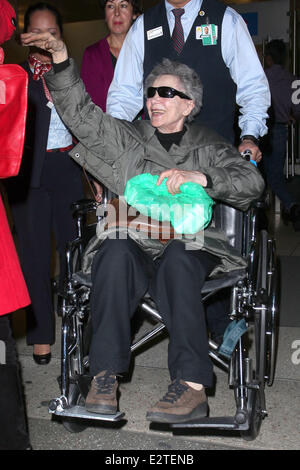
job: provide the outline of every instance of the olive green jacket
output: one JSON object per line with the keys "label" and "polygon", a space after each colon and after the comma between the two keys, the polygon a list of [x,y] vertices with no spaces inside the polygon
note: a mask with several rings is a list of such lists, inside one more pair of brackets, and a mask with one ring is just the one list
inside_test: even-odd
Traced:
{"label": "olive green jacket", "polygon": [[[52,70],[44,75],[56,108],[63,121],[80,142],[70,153],[71,157],[97,179],[113,192],[123,196],[126,183],[129,179],[138,174],[144,173],[159,174],[166,169],[175,168],[186,170],[197,170],[210,176],[213,187],[205,189],[212,198],[242,210],[246,210],[252,201],[259,198],[264,188],[264,181],[254,164],[243,159],[234,147],[214,132],[197,124],[186,124],[187,130],[183,136],[179,146],[173,144],[168,152],[161,145],[150,122],[145,120],[132,122],[116,119],[105,113],[92,102],[84,87],[74,62],[70,58],[70,66],[57,73]],[[199,234],[192,240],[184,241],[190,249],[203,249],[221,257],[221,264],[214,272],[226,272],[243,267],[247,264],[232,247],[230,247],[224,234],[209,226],[203,233]],[[158,240],[144,239],[136,232],[130,234],[140,245],[154,257],[159,256],[166,246]],[[102,239],[108,235],[99,229],[97,238],[92,241],[86,255],[85,271],[89,270],[92,258]]]}

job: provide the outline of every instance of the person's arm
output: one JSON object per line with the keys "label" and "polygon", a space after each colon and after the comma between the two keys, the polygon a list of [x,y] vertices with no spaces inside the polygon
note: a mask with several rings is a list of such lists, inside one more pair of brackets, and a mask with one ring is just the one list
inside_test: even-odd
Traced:
{"label": "person's arm", "polygon": [[90,66],[91,59],[89,50],[86,48],[83,54],[80,74],[82,79],[89,94],[92,95],[90,92],[89,87],[89,83],[94,79],[93,75],[94,75],[91,71],[91,64]]}
{"label": "person's arm", "polygon": [[[63,41],[55,39],[50,33],[40,34],[29,33],[21,35],[21,39],[24,45],[36,46],[48,51],[52,54],[53,64],[53,69],[44,75],[45,79],[53,100],[56,109],[60,117],[70,131],[80,142],[84,148],[86,153],[90,153],[93,161],[100,165],[100,160],[104,161],[107,165],[112,166],[123,152],[127,142],[128,128],[131,124],[114,118],[103,112],[100,107],[94,104],[86,91],[75,63],[71,58],[69,59],[66,47]],[[107,151],[107,144],[110,144],[110,152]],[[113,146],[115,151],[112,151]]]}
{"label": "person's arm", "polygon": [[217,144],[208,146],[205,150],[208,154],[207,160],[211,162],[210,167],[202,168],[200,170],[211,178],[212,183],[210,188],[205,188],[206,192],[213,198],[219,200],[242,210],[246,210],[251,202],[261,196],[265,185],[262,177],[258,169],[249,161],[245,159],[238,153],[236,149],[231,146],[226,146]]}
{"label": "person's arm", "polygon": [[144,27],[143,14],[135,22],[127,34],[117,61],[113,79],[108,92],[106,107],[109,114],[115,117],[132,121],[143,107],[143,72],[144,50]]}
{"label": "person's arm", "polygon": [[[163,171],[159,176],[157,183],[158,186],[167,177],[166,186],[171,195],[180,192],[180,184],[191,182],[201,185],[211,197],[243,210],[247,209],[252,200],[259,198],[264,188],[264,181],[259,172],[252,163],[242,158],[232,146],[216,145],[203,147],[199,156],[199,170],[183,170],[176,168]],[[201,167],[201,161],[211,161],[210,167]]]}
{"label": "person's arm", "polygon": [[268,116],[267,111],[270,105],[270,92],[268,82],[246,24],[242,17],[229,7],[228,7],[224,16],[223,25],[222,48],[222,52],[224,60],[230,71],[231,76],[237,86],[236,102],[241,109],[241,115],[239,119],[239,125],[241,129],[241,136],[246,135],[252,135],[257,138],[266,134],[267,132],[266,120]]}
{"label": "person's arm", "polygon": [[270,92],[268,82],[261,64],[257,55],[256,50],[243,18],[228,6],[225,13],[223,23],[222,46],[222,52],[224,60],[230,71],[231,76],[237,86],[236,103],[240,107],[239,126],[241,130],[241,137],[245,136],[249,136],[246,141],[241,143],[239,149],[240,153],[249,148],[252,152],[254,160],[259,161],[261,154],[255,140],[267,133],[266,120],[268,116],[267,111],[270,105]]}

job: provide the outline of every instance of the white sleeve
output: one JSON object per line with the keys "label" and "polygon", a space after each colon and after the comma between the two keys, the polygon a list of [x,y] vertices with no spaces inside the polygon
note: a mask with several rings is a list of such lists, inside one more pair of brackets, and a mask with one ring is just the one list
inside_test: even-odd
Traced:
{"label": "white sleeve", "polygon": [[144,27],[143,14],[135,22],[127,34],[117,61],[113,80],[109,89],[107,100],[107,112],[115,117],[132,121],[143,107],[143,73],[144,51]]}
{"label": "white sleeve", "polygon": [[237,84],[236,102],[240,108],[241,115],[239,118],[239,125],[241,129],[241,135],[253,135],[256,137],[262,136],[267,133],[266,120],[268,116],[267,111],[270,105],[270,92],[268,82],[261,64],[251,37],[246,24],[242,17],[232,8],[227,7],[223,19],[221,45],[222,43],[222,55],[225,63],[229,69],[233,81]]}

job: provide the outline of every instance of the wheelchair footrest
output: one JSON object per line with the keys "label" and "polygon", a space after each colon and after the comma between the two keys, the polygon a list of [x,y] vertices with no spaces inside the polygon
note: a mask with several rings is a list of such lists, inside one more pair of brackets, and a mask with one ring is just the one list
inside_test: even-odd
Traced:
{"label": "wheelchair footrest", "polygon": [[111,422],[115,422],[119,421],[123,419],[125,415],[125,413],[118,412],[112,415],[104,414],[92,413],[86,410],[85,407],[76,405],[76,406],[69,407],[64,409],[56,409],[55,411],[51,411],[51,413],[61,417],[66,417],[97,420],[107,421]]}
{"label": "wheelchair footrest", "polygon": [[249,424],[247,420],[243,423],[240,424],[236,422],[235,417],[205,417],[203,418],[197,419],[182,423],[175,423],[170,425],[173,429],[180,428],[210,428],[226,430],[246,430],[249,428]]}

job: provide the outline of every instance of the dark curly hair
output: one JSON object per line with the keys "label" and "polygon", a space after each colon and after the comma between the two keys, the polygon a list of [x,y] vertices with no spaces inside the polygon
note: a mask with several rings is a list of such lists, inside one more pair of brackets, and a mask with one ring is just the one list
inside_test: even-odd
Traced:
{"label": "dark curly hair", "polygon": [[[141,14],[142,11],[140,7],[139,0],[125,0],[132,4],[133,10],[133,14],[138,15],[136,14]],[[99,3],[101,8],[105,8],[105,6],[108,0],[99,0]]]}

